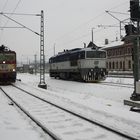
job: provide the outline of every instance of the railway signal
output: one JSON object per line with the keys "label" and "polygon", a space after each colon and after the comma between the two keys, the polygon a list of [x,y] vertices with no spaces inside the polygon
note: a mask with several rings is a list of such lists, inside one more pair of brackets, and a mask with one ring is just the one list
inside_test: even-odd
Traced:
{"label": "railway signal", "polygon": [[137,29],[134,25],[130,24],[129,25],[125,25],[125,29],[126,35],[132,35],[137,34]]}
{"label": "railway signal", "polygon": [[130,14],[131,20],[136,21],[139,19],[140,19],[140,13],[139,0],[130,0]]}
{"label": "railway signal", "polygon": [[129,37],[132,40],[133,44],[133,53],[134,65],[133,69],[134,79],[134,90],[130,98],[131,100],[140,101],[140,80],[139,82],[140,78],[140,30],[139,32],[140,25],[139,27],[140,19],[140,11],[139,0],[130,0],[130,17],[132,21],[137,23],[137,26],[136,31],[133,31],[135,32],[130,35],[129,33],[128,39]]}

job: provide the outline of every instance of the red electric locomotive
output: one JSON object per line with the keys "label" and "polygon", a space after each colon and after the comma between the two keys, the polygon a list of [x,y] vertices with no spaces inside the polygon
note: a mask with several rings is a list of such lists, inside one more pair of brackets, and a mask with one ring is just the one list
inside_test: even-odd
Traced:
{"label": "red electric locomotive", "polygon": [[14,51],[12,51],[3,45],[1,45],[0,48],[0,83],[8,83],[15,82],[16,80],[16,52]]}

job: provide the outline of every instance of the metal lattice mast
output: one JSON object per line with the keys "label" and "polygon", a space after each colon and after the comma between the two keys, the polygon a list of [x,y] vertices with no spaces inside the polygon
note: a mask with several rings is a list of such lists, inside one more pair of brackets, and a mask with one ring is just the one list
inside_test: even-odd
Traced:
{"label": "metal lattice mast", "polygon": [[[25,28],[30,31],[34,33],[35,33],[35,34],[40,36],[40,82],[38,86],[42,88],[45,88],[46,90],[47,86],[45,82],[45,62],[44,47],[44,16],[43,11],[42,9],[41,14],[26,14],[10,13],[4,13],[0,12],[0,15],[2,15],[12,21],[21,26],[22,27],[0,27],[0,28],[4,29],[2,28]],[[40,34],[34,31],[21,23],[17,21],[6,15],[6,14],[19,15],[24,15],[37,16],[41,16],[41,23]]]}
{"label": "metal lattice mast", "polygon": [[41,14],[41,24],[40,39],[40,82],[38,86],[42,88],[45,88],[46,90],[47,86],[45,82],[45,62],[44,47],[44,14],[42,9]]}

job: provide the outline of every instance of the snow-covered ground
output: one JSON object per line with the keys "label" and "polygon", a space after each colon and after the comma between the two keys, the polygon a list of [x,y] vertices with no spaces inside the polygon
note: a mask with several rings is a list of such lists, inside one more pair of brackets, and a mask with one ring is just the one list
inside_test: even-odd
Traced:
{"label": "snow-covered ground", "polygon": [[[47,90],[56,92],[55,93],[55,94],[63,96],[63,97],[68,98],[74,101],[79,102],[77,101],[82,101],[85,105],[89,104],[89,107],[91,102],[93,103],[98,102],[98,103],[106,105],[106,106],[115,107],[115,106],[120,108],[121,107],[124,109],[128,110],[129,108],[125,106],[124,107],[123,100],[125,99],[129,99],[131,95],[133,92],[133,88],[117,87],[105,85],[101,85],[98,83],[88,83],[73,81],[69,81],[57,79],[50,78],[48,74],[47,73],[46,78]],[[19,74],[18,77],[22,82],[27,83],[32,86],[37,87],[38,87],[39,81],[39,75],[35,76],[36,75],[24,74]],[[134,81],[133,78],[109,78],[109,77],[104,81],[109,82],[116,83],[129,84],[133,84]]]}
{"label": "snow-covered ground", "polygon": [[[98,84],[96,83],[85,83],[73,81],[68,81],[50,78],[48,74],[46,74],[46,82],[47,86],[46,95],[48,90],[50,95],[52,93],[58,96],[59,96],[69,100],[69,101],[80,104],[84,106],[95,110],[109,113],[113,115],[113,116],[117,116],[125,118],[129,121],[130,120],[129,124],[130,126],[132,121],[137,123],[138,121],[138,125],[140,121],[140,117],[139,113],[131,112],[129,111],[130,107],[126,106],[124,106],[123,101],[125,99],[129,99],[133,91],[133,88],[119,87]],[[28,85],[26,86],[38,88],[39,80],[39,75],[23,74],[18,74],[18,79],[21,79],[21,83],[22,82]],[[133,79],[129,78],[107,78],[106,81],[109,82],[118,83],[133,84]],[[7,103],[0,104],[1,106],[2,111],[9,120],[12,115],[12,113],[7,113],[13,111],[6,101],[5,102]],[[20,130],[19,126],[21,126],[20,123],[22,124],[25,120],[20,116],[21,117],[15,119],[18,124],[17,130]],[[5,126],[4,129],[2,129],[4,124],[1,123],[0,129],[8,132],[7,135],[12,133],[14,135],[16,131],[13,129],[9,132]],[[41,138],[38,133],[37,135],[36,133],[36,138],[34,138],[34,131],[32,134],[30,131],[31,135],[31,140],[35,140],[36,139],[40,140]],[[4,117],[0,116],[0,121],[2,122],[6,121]],[[5,108],[6,109],[9,108],[7,112],[4,112]],[[17,118],[19,115],[16,109],[15,111],[17,112]],[[111,120],[105,120],[104,121],[108,122]],[[6,138],[2,140],[10,140]],[[22,133],[21,138],[23,135],[23,140],[24,138],[23,134]],[[43,91],[45,90],[43,89],[39,89]],[[131,133],[133,133],[133,130],[131,130]],[[15,140],[19,139],[18,137],[17,139],[13,139]],[[121,126],[122,128],[125,126]],[[1,131],[0,133],[0,137],[1,135]],[[30,129],[33,131],[35,130]]]}
{"label": "snow-covered ground", "polygon": [[42,130],[36,129],[36,125],[32,123],[28,118],[27,120],[27,116],[23,115],[23,113],[13,106],[12,102],[9,100],[8,100],[6,96],[0,91],[0,140],[44,140],[45,135],[43,135]]}

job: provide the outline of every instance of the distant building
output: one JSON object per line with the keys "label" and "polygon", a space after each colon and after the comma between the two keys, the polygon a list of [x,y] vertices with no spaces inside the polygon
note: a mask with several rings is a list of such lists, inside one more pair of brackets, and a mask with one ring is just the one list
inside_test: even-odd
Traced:
{"label": "distant building", "polygon": [[34,73],[34,69],[33,65],[26,64],[20,65],[18,63],[17,68],[17,72],[24,73],[29,73],[33,74]]}
{"label": "distant building", "polygon": [[133,46],[131,42],[127,41],[128,42],[124,41],[126,42],[120,41],[116,41],[114,42],[113,42],[104,46],[104,48],[107,52],[107,60],[106,64],[108,71],[132,71],[133,69],[132,53],[132,50]]}

